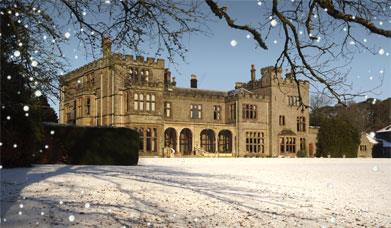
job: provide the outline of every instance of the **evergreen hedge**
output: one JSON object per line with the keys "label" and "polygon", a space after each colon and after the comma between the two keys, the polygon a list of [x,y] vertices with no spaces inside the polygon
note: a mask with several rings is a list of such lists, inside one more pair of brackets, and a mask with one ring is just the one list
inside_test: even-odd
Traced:
{"label": "evergreen hedge", "polygon": [[329,155],[334,158],[343,157],[352,158],[357,156],[358,147],[360,143],[360,132],[356,127],[351,124],[349,120],[342,117],[326,117],[321,120],[320,129],[317,138],[318,138],[317,147],[317,157],[328,157]]}
{"label": "evergreen hedge", "polygon": [[137,165],[139,157],[138,151],[139,139],[138,133],[134,130],[128,128],[108,127],[97,127],[51,124],[44,124],[44,139],[41,144],[41,148],[38,153],[36,163],[53,164],[61,163],[79,165]]}

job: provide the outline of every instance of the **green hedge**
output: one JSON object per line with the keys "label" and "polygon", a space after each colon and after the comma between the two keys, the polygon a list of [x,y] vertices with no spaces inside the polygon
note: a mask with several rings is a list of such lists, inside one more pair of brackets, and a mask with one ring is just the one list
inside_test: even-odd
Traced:
{"label": "green hedge", "polygon": [[299,150],[296,155],[298,157],[307,157],[307,154],[305,150]]}
{"label": "green hedge", "polygon": [[92,127],[54,124],[44,124],[44,139],[41,143],[41,148],[37,154],[36,159],[36,163],[53,164],[60,163],[80,165],[137,165],[139,156],[138,152],[139,136],[136,131],[128,128],[106,127]]}

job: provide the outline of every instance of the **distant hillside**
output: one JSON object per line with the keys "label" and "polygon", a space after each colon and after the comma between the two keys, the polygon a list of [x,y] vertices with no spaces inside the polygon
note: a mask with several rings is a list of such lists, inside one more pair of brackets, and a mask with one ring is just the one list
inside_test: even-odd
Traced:
{"label": "distant hillside", "polygon": [[363,102],[357,103],[351,103],[346,107],[339,105],[331,107],[329,106],[322,107],[312,111],[310,114],[310,125],[316,126],[320,126],[321,119],[329,117],[338,116],[345,117],[351,121],[351,122],[358,130],[368,132],[375,131],[380,129],[390,124],[391,122],[391,98],[384,100],[378,100],[371,98]]}

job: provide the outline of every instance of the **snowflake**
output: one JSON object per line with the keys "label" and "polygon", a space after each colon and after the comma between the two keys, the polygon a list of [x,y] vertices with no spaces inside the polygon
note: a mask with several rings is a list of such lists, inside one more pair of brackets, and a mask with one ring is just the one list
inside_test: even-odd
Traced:
{"label": "snowflake", "polygon": [[366,43],[367,41],[366,37],[365,39],[364,37],[363,42]]}
{"label": "snowflake", "polygon": [[12,79],[11,75],[7,75],[7,79],[10,80]]}
{"label": "snowflake", "polygon": [[84,16],[86,16],[87,12],[85,11],[83,11],[82,14]]}
{"label": "snowflake", "polygon": [[7,116],[6,119],[9,120],[12,118],[9,116]]}
{"label": "snowflake", "polygon": [[382,69],[378,72],[381,74],[385,73],[384,72],[384,70]]}
{"label": "snowflake", "polygon": [[15,57],[19,57],[21,53],[19,52],[21,51],[16,50],[14,53],[14,54]]}
{"label": "snowflake", "polygon": [[13,147],[16,148],[17,148],[17,144],[13,144]]}
{"label": "snowflake", "polygon": [[38,62],[34,60],[34,61],[31,62],[31,66],[36,67],[38,64]]}
{"label": "snowflake", "polygon": [[70,215],[68,218],[70,222],[73,222],[75,220],[75,216],[74,215]]}
{"label": "snowflake", "polygon": [[351,45],[355,45],[355,42],[353,40],[348,43]]}
{"label": "snowflake", "polygon": [[90,204],[88,203],[86,203],[85,206],[85,208],[90,208]]}
{"label": "snowflake", "polygon": [[39,90],[36,90],[34,93],[34,94],[36,97],[40,97],[42,94],[43,93]]}
{"label": "snowflake", "polygon": [[22,208],[25,206],[22,204],[20,204],[19,207]]}
{"label": "snowflake", "polygon": [[379,48],[379,52],[378,50],[379,55],[384,55],[385,52],[383,48],[381,48],[380,50]]}
{"label": "snowflake", "polygon": [[25,105],[23,108],[23,109],[25,112],[29,111],[29,106]]}
{"label": "snowflake", "polygon": [[370,75],[369,80],[373,80],[373,76],[371,76]]}
{"label": "snowflake", "polygon": [[249,35],[248,33],[246,36],[247,39],[250,39],[251,37],[250,33]]}
{"label": "snowflake", "polygon": [[64,35],[66,39],[70,39],[68,38],[72,35],[68,32],[67,31]]}
{"label": "snowflake", "polygon": [[273,19],[273,21],[272,19],[270,23],[271,25],[273,27],[277,26],[277,20]]}
{"label": "snowflake", "polygon": [[50,132],[51,135],[54,135],[55,133],[54,129],[53,131],[52,129]]}
{"label": "snowflake", "polygon": [[274,40],[273,43],[276,44],[278,43],[277,40]]}
{"label": "snowflake", "polygon": [[18,215],[22,215],[23,214],[21,210],[20,212],[19,210]]}
{"label": "snowflake", "polygon": [[376,165],[372,167],[372,171],[374,172],[378,172],[379,170],[378,166]]}
{"label": "snowflake", "polygon": [[259,5],[257,6],[261,6],[262,4],[263,3],[259,1],[257,4]]}
{"label": "snowflake", "polygon": [[230,45],[233,47],[237,46],[237,41],[235,40],[231,40]]}

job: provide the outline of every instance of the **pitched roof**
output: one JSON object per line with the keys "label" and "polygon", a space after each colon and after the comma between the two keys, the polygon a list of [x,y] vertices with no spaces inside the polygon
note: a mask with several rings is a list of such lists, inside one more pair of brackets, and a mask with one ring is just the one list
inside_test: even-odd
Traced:
{"label": "pitched roof", "polygon": [[377,133],[386,132],[391,132],[391,125],[389,125],[384,128],[377,131],[376,130]]}

